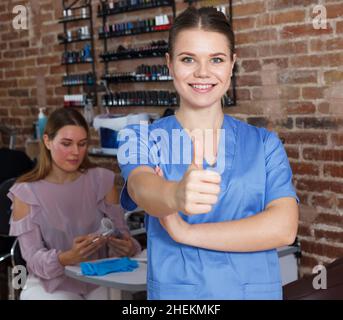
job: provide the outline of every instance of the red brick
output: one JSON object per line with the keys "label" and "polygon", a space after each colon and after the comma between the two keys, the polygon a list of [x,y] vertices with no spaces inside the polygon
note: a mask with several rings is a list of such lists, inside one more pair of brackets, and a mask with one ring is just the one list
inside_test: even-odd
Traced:
{"label": "red brick", "polygon": [[302,8],[306,8],[307,5],[309,5],[313,4],[313,0],[273,0],[275,1],[268,2],[268,9],[271,10],[279,10],[293,8],[297,6],[299,6]]}
{"label": "red brick", "polygon": [[8,69],[13,67],[13,61],[7,60],[0,60],[0,66],[1,70],[2,68],[6,69],[4,68]]}
{"label": "red brick", "polygon": [[324,80],[327,85],[332,85],[330,84],[336,83],[342,81],[343,81],[343,71],[333,70],[325,72],[324,73]]}
{"label": "red brick", "polygon": [[259,15],[257,19],[256,24],[257,27],[271,25],[281,25],[289,23],[304,22],[305,20],[305,11],[301,10],[293,10],[295,11],[290,11],[275,13],[268,13],[263,15]]}
{"label": "red brick", "polygon": [[288,58],[267,58],[262,60],[263,65],[275,64],[276,65],[280,68],[287,68],[288,66]]}
{"label": "red brick", "polygon": [[291,146],[287,146],[285,147],[288,158],[299,159],[299,152],[298,148],[290,147]]}
{"label": "red brick", "polygon": [[24,56],[24,54],[23,50],[15,50],[11,51],[7,51],[3,52],[3,57],[6,58],[11,58],[9,59],[15,58],[19,58]]}
{"label": "red brick", "polygon": [[343,223],[343,216],[334,214],[326,213],[320,213],[315,220],[314,223],[319,224],[324,224],[329,226],[333,226],[342,227]]}
{"label": "red brick", "polygon": [[20,33],[18,32],[13,32],[13,28],[11,31],[12,32],[7,32],[1,35],[1,40],[3,41],[7,41],[5,42],[9,41],[18,40],[20,39]]}
{"label": "red brick", "polygon": [[2,99],[0,100],[0,104],[2,107],[6,107],[8,108],[12,107],[16,107],[18,104],[16,99],[12,98],[8,98],[6,99]]}
{"label": "red brick", "polygon": [[23,106],[37,106],[38,102],[37,103],[37,98],[35,97],[31,97],[33,98],[26,98],[20,99],[20,105]]}
{"label": "red brick", "polygon": [[27,48],[29,49],[25,49],[25,56],[27,57],[31,56],[35,56],[39,54],[39,49],[37,48]]}
{"label": "red brick", "polygon": [[339,37],[332,39],[320,40],[322,39],[315,39],[311,41],[311,50],[314,51],[324,52],[325,51],[342,50],[343,48],[343,38]]}
{"label": "red brick", "polygon": [[337,3],[339,4],[327,5],[326,3],[325,7],[327,12],[327,19],[332,19],[339,18],[343,17],[343,7],[342,3]]}
{"label": "red brick", "polygon": [[343,21],[338,21],[336,24],[336,33],[343,33]]}
{"label": "red brick", "polygon": [[343,134],[341,133],[342,134],[337,134],[333,133],[331,136],[331,140],[333,144],[333,145],[338,146],[343,146]]}
{"label": "red brick", "polygon": [[12,21],[13,18],[11,13],[5,13],[1,12],[0,15],[0,20],[1,24],[4,23]]}
{"label": "red brick", "polygon": [[56,36],[55,34],[49,34],[51,35],[46,35],[42,37],[42,44],[45,45],[49,45],[55,42]]}
{"label": "red brick", "polygon": [[50,74],[55,75],[60,74],[64,74],[65,72],[65,67],[62,65],[58,65],[56,66],[50,66]]}
{"label": "red brick", "polygon": [[317,239],[325,239],[331,241],[332,241],[333,245],[335,243],[342,243],[343,237],[343,232],[334,231],[320,230],[315,229],[314,232],[316,240]]}
{"label": "red brick", "polygon": [[343,166],[336,165],[330,164],[325,164],[324,167],[324,176],[329,176],[339,178],[343,178]]}
{"label": "red brick", "polygon": [[10,49],[13,49],[28,48],[29,46],[30,45],[28,40],[22,40],[20,41],[11,41],[10,44]]}
{"label": "red brick", "polygon": [[300,145],[307,144],[322,145],[326,145],[327,143],[327,138],[326,133],[322,132],[323,133],[303,132],[280,132],[279,135],[285,139],[285,143],[288,144],[293,144]]}
{"label": "red brick", "polygon": [[249,16],[260,13],[265,12],[265,7],[263,2],[256,2],[252,3],[235,5],[233,7],[233,15],[234,17],[245,16]]}
{"label": "red brick", "polygon": [[48,96],[47,101],[47,105],[52,106],[58,106],[62,107],[63,105],[63,97],[53,98],[49,98]]}
{"label": "red brick", "polygon": [[312,23],[310,24],[298,24],[294,26],[286,26],[282,28],[280,35],[281,35],[281,39],[287,39],[305,37],[311,37],[316,36],[320,37],[324,35],[332,34],[334,32],[333,31],[330,25],[328,25],[327,29],[314,29]]}
{"label": "red brick", "polygon": [[291,166],[293,174],[302,175],[307,175],[318,176],[319,174],[319,169],[318,165],[306,163],[299,163],[291,162]]}
{"label": "red brick", "polygon": [[300,89],[299,87],[291,86],[282,86],[281,89],[281,94],[280,98],[283,99],[292,100],[299,99],[300,97]]}
{"label": "red brick", "polygon": [[3,117],[8,117],[9,115],[9,114],[8,110],[9,112],[8,108],[0,108],[0,116]]}
{"label": "red brick", "polygon": [[322,87],[303,87],[302,90],[302,95],[304,99],[322,99],[324,95],[324,88]]}
{"label": "red brick", "polygon": [[18,60],[15,60],[15,68],[17,68],[17,69],[26,67],[35,66],[35,59],[25,59],[21,60],[22,59]]}
{"label": "red brick", "polygon": [[233,19],[233,26],[235,31],[239,31],[243,30],[250,29],[254,28],[255,24],[255,20],[257,20],[253,17],[247,17],[245,18],[241,18]]}
{"label": "red brick", "polygon": [[259,75],[242,75],[237,77],[237,85],[240,86],[259,86],[262,84],[261,80],[261,76]]}
{"label": "red brick", "polygon": [[336,130],[343,126],[343,119],[336,118],[330,117],[297,117],[296,120],[296,125],[298,128],[305,129],[325,129]]}
{"label": "red brick", "polygon": [[27,97],[28,95],[28,90],[24,89],[12,89],[7,92],[9,92],[9,96],[18,97]]}
{"label": "red brick", "polygon": [[27,116],[31,115],[31,113],[29,109],[20,107],[21,108],[11,108],[10,110],[11,116],[15,117],[18,116],[18,117],[21,116]]}
{"label": "red brick", "polygon": [[312,270],[315,266],[319,264],[319,260],[316,259],[316,258],[306,255],[306,253],[303,253],[300,259],[300,264],[302,268],[308,268]]}
{"label": "red brick", "polygon": [[317,83],[317,71],[311,70],[282,70],[279,75],[279,80],[281,84],[304,84]]}
{"label": "red brick", "polygon": [[14,79],[10,79],[12,80],[0,80],[0,88],[12,88],[16,86],[17,85],[17,81]]}
{"label": "red brick", "polygon": [[327,102],[322,102],[318,104],[317,109],[318,112],[324,114],[330,114],[330,104]]}
{"label": "red brick", "polygon": [[257,48],[255,47],[249,46],[245,46],[243,47],[239,47],[236,49],[237,55],[238,55],[240,59],[246,58],[250,58],[258,56],[257,55]]}
{"label": "red brick", "polygon": [[343,161],[343,150],[322,149],[312,148],[304,148],[303,151],[303,156],[305,160],[310,160],[315,161],[313,160],[324,161]]}
{"label": "red brick", "polygon": [[309,114],[314,113],[316,109],[314,104],[311,102],[288,102],[286,108],[287,115],[288,114]]}
{"label": "red brick", "polygon": [[328,244],[321,243],[317,242],[311,242],[306,240],[302,240],[301,242],[301,246],[302,250],[308,253],[314,254],[325,257],[332,258],[337,258],[342,256],[343,254],[343,247],[338,247]]}
{"label": "red brick", "polygon": [[263,41],[270,41],[277,40],[277,33],[275,29],[269,29],[265,30],[258,30],[246,32],[237,33],[236,36],[236,41],[237,45],[239,45],[255,43]]}
{"label": "red brick", "polygon": [[28,78],[26,77],[22,79],[18,79],[18,86],[21,87],[30,87],[35,86],[37,85],[37,81],[36,78]]}
{"label": "red brick", "polygon": [[342,199],[338,199],[338,205],[337,203],[338,207],[338,208],[343,209],[343,197]]}
{"label": "red brick", "polygon": [[334,195],[329,196],[317,195],[313,195],[311,199],[311,206],[316,207],[320,207],[330,209],[334,207],[336,202],[336,196]]}
{"label": "red brick", "polygon": [[30,77],[31,76],[44,75],[48,74],[48,67],[37,67],[33,68],[26,68],[26,76]]}
{"label": "red brick", "polygon": [[246,89],[241,89],[237,88],[236,91],[236,95],[238,100],[240,101],[245,100],[249,100],[251,99],[250,94],[250,90]]}
{"label": "red brick", "polygon": [[329,180],[315,179],[317,180],[312,179],[298,178],[296,182],[296,188],[299,190],[309,191],[310,190],[313,192],[317,192],[330,191],[334,192],[341,193],[343,192],[343,183],[341,182],[333,181]]}
{"label": "red brick", "polygon": [[307,225],[302,224],[300,223],[298,227],[298,234],[302,236],[312,236],[310,227]]}
{"label": "red brick", "polygon": [[261,64],[259,60],[243,60],[242,62],[242,66],[245,72],[252,72],[261,70]]}
{"label": "red brick", "polygon": [[[37,64],[38,66],[43,65],[47,65],[60,64],[61,60],[61,57],[56,55],[52,56],[40,57],[37,58]],[[89,69],[89,66],[88,67]]]}
{"label": "red brick", "polygon": [[8,78],[14,78],[23,77],[24,75],[24,70],[7,70],[5,73],[5,77]]}
{"label": "red brick", "polygon": [[341,66],[343,63],[343,53],[332,53],[330,54],[324,54],[320,55],[318,54],[309,56],[309,55],[305,56],[301,56],[293,57],[290,58],[290,65],[294,67],[304,68],[305,67],[323,67],[330,66],[332,67],[337,66]]}
{"label": "red brick", "polygon": [[[8,117],[4,117],[3,120],[3,122],[7,124],[9,126],[21,127],[23,123],[23,119],[21,118]],[[16,141],[17,143],[18,145],[18,140]]]}

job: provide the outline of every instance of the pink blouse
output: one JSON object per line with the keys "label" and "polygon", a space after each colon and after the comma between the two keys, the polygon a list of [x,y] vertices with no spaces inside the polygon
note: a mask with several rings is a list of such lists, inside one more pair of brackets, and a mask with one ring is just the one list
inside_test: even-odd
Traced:
{"label": "pink blouse", "polygon": [[[74,181],[62,184],[57,184],[42,180],[36,182],[15,184],[8,193],[8,197],[13,201],[14,196],[30,206],[30,213],[22,219],[15,221],[11,218],[10,235],[18,237],[22,255],[27,264],[28,272],[40,278],[46,291],[64,290],[82,294],[86,294],[93,290],[96,286],[69,278],[64,275],[64,268],[58,260],[58,253],[71,249],[75,237],[92,233],[99,228],[101,220],[104,216],[110,217],[117,228],[124,233],[130,233],[124,219],[124,212],[120,205],[109,204],[105,202],[105,196],[112,188],[114,184],[114,173],[109,170],[101,168],[93,168],[88,170]],[[88,258],[90,260],[108,257],[105,246]],[[140,251],[140,244],[135,240],[136,252]]]}

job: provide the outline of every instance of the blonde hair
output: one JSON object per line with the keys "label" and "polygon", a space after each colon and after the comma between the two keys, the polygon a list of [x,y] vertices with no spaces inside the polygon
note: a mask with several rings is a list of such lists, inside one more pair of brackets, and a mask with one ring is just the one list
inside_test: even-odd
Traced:
{"label": "blonde hair", "polygon": [[[77,111],[73,109],[61,108],[51,113],[48,119],[44,132],[50,140],[53,140],[56,136],[59,130],[65,126],[69,125],[73,125],[81,127],[86,131],[88,140],[89,140],[89,128],[87,123],[82,115]],[[39,144],[40,142],[39,150],[40,150],[37,164],[34,169],[20,177],[18,179],[16,182],[33,182],[41,180],[45,178],[49,174],[52,169],[52,159],[50,151],[47,148],[44,143],[43,138],[41,138]],[[96,166],[90,162],[87,154],[86,154],[78,170],[81,172],[84,172],[88,169],[92,168]]]}

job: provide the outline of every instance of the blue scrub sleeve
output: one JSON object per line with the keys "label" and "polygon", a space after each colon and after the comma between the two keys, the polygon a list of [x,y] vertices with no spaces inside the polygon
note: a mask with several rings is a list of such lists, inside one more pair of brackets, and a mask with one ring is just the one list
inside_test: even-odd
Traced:
{"label": "blue scrub sleeve", "polygon": [[159,162],[157,155],[153,151],[151,152],[153,141],[150,141],[149,136],[149,126],[146,124],[141,124],[139,125],[130,125],[121,130],[118,135],[118,141],[119,143],[117,157],[119,166],[121,170],[121,173],[125,181],[125,183],[120,195],[120,204],[125,209],[131,211],[138,207],[137,205],[130,196],[127,189],[127,181],[130,174],[134,169],[140,166],[148,166],[154,169]]}
{"label": "blue scrub sleeve", "polygon": [[292,171],[288,159],[287,155],[282,143],[275,133],[269,131],[265,141],[266,170],[266,182],[265,203],[266,205],[272,201],[284,197],[292,197],[296,199],[298,203],[300,202],[296,194],[292,181]]}

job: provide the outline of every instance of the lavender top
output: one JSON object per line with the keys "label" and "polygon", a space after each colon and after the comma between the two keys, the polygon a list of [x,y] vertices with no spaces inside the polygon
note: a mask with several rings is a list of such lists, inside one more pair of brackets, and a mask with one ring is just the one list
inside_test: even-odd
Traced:
{"label": "lavender top", "polygon": [[[15,184],[8,193],[8,197],[13,201],[14,196],[30,206],[30,213],[22,219],[15,221],[11,218],[10,235],[17,236],[19,240],[22,255],[27,263],[28,271],[41,279],[44,287],[49,293],[58,290],[65,290],[85,295],[96,287],[64,276],[64,268],[58,260],[58,253],[71,249],[75,237],[95,232],[99,228],[101,219],[105,216],[111,218],[115,226],[125,233],[129,231],[124,219],[124,212],[120,205],[109,204],[105,202],[105,196],[112,188],[114,184],[114,173],[109,170],[101,168],[92,168],[73,181],[62,184],[57,184],[42,180],[36,182]],[[108,256],[105,246],[89,258],[89,260],[104,258]],[[140,250],[140,245],[135,241],[137,254]]]}

